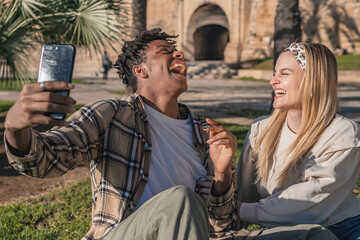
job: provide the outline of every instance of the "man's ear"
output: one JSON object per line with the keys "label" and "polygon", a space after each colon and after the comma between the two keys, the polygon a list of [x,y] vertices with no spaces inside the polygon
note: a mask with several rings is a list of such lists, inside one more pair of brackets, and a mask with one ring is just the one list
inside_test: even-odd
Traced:
{"label": "man's ear", "polygon": [[143,66],[139,65],[135,65],[137,66],[133,66],[133,73],[137,78],[141,77],[142,78],[147,78],[148,76],[146,69]]}

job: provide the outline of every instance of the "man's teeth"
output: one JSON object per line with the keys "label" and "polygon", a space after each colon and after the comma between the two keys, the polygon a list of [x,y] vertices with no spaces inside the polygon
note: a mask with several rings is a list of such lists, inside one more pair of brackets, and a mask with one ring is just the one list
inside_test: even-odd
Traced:
{"label": "man's teeth", "polygon": [[184,73],[185,69],[185,66],[183,64],[175,63],[174,65],[170,66],[169,70],[170,68],[170,72],[171,71],[176,68],[178,68],[178,72],[180,73]]}
{"label": "man's teeth", "polygon": [[275,90],[275,95],[278,96],[286,94],[286,91],[284,90]]}

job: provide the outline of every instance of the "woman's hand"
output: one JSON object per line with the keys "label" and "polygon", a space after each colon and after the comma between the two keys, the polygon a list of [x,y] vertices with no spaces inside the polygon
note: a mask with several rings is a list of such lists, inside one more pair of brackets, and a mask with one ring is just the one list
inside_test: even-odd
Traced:
{"label": "woman's hand", "polygon": [[215,181],[213,194],[217,195],[221,195],[229,189],[231,181],[232,172],[231,168],[233,159],[236,152],[237,146],[237,140],[235,136],[221,124],[206,117],[206,121],[208,124],[203,126],[204,131],[209,132],[209,140],[206,142],[209,144],[210,156],[214,164],[214,171],[215,175],[214,180]]}

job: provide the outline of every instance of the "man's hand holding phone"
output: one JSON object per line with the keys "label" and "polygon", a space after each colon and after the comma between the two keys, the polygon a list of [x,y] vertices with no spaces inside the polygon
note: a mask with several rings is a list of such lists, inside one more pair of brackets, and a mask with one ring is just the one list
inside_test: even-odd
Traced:
{"label": "man's hand holding phone", "polygon": [[69,96],[64,95],[52,92],[55,91],[70,90],[74,88],[73,84],[61,81],[45,81],[42,88],[41,83],[33,83],[24,85],[24,86],[17,100],[7,113],[5,121],[6,137],[7,141],[13,149],[16,149],[16,153],[21,155],[28,154],[31,142],[30,137],[30,128],[35,125],[40,124],[45,124],[55,126],[64,126],[68,125],[68,122],[64,120],[57,120],[44,114],[45,112],[72,113],[75,111],[73,105],[77,102]]}
{"label": "man's hand holding phone", "polygon": [[70,91],[74,86],[71,82],[76,50],[75,46],[67,44],[56,44],[48,43],[43,45],[40,62],[38,78],[38,83],[25,84],[17,100],[13,106],[8,112],[5,121],[5,133],[6,139],[9,144],[9,148],[18,154],[28,154],[31,142],[30,128],[35,125],[39,124],[43,124],[55,126],[63,126],[69,124],[64,120],[67,113],[73,113],[75,110],[73,106],[75,102],[69,95]]}
{"label": "man's hand holding phone", "polygon": [[43,114],[46,112],[73,113],[75,110],[72,104],[76,103],[72,97],[52,92],[55,91],[70,90],[74,88],[74,85],[70,83],[59,81],[46,81],[44,82],[45,92],[41,86],[41,83],[33,83],[24,85],[24,86],[17,100],[12,108],[8,111],[5,122],[5,128],[8,129],[18,130],[31,127],[37,124],[43,124],[55,126],[63,126],[69,124],[64,120],[57,120]]}

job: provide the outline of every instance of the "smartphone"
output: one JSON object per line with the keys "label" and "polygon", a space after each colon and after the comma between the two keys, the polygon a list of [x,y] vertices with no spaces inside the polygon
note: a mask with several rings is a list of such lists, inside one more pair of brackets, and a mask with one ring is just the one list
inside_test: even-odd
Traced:
{"label": "smartphone", "polygon": [[[63,81],[71,83],[76,51],[75,46],[68,44],[61,44],[47,43],[43,45],[42,50],[39,69],[38,78],[38,82],[49,81]],[[45,113],[45,115],[49,116],[57,120],[61,120],[65,119],[66,115],[65,113]],[[66,91],[53,91],[55,92],[64,95],[68,96],[70,94],[68,90]]]}

